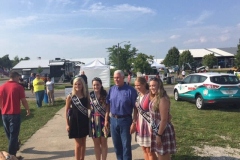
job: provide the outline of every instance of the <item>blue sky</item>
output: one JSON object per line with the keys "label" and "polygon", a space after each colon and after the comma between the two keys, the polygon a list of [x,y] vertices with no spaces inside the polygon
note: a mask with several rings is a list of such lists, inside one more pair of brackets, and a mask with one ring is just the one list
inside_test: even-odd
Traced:
{"label": "blue sky", "polygon": [[107,48],[122,42],[119,46],[123,46],[128,40],[132,46],[137,48],[139,53],[144,53],[148,55],[152,55],[156,58],[164,58],[171,47],[175,46],[179,49],[211,48],[230,47],[237,47],[240,36],[240,1],[238,0],[169,0],[103,0],[99,1],[93,0],[0,0],[0,58],[8,53],[11,60],[16,56],[23,58],[27,56],[33,59],[40,57],[43,59],[53,59],[57,57],[64,58],[81,58],[108,57]]}

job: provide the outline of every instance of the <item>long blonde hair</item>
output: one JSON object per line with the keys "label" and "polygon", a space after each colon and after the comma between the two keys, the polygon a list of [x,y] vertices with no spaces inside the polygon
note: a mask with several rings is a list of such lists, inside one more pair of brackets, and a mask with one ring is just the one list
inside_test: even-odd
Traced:
{"label": "long blonde hair", "polygon": [[139,82],[140,84],[144,85],[146,90],[149,90],[149,85],[146,80],[145,77],[136,77],[135,82]]}
{"label": "long blonde hair", "polygon": [[166,90],[164,89],[162,80],[158,78],[155,77],[149,80],[151,81],[149,82],[154,81],[158,83],[158,87],[157,92],[156,94],[152,94],[150,91],[150,100],[153,101],[154,101],[153,106],[153,107],[156,112],[159,108],[160,99],[163,97],[166,97],[170,102],[169,96],[167,94]]}
{"label": "long blonde hair", "polygon": [[73,82],[72,92],[72,96],[75,95],[76,95],[76,89],[75,91],[74,84],[77,82],[81,82],[83,87],[82,90],[83,97],[88,98],[88,94],[86,85],[83,79],[84,78],[78,77],[74,79]]}

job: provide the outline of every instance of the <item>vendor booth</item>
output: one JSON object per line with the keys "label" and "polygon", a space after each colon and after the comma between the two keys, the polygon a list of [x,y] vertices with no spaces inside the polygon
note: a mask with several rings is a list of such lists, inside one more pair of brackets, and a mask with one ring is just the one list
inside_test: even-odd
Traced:
{"label": "vendor booth", "polygon": [[98,60],[96,60],[92,62],[83,66],[81,66],[80,70],[81,71],[79,72],[84,71],[86,76],[87,76],[88,82],[88,88],[92,88],[92,79],[95,77],[99,77],[102,81],[102,85],[105,89],[106,88],[110,87],[110,66],[108,65],[106,65],[102,63]]}

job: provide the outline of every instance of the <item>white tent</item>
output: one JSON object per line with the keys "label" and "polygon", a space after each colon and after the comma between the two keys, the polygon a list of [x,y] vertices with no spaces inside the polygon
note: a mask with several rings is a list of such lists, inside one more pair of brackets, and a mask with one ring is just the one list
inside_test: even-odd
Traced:
{"label": "white tent", "polygon": [[160,69],[161,68],[165,68],[165,65],[164,64],[160,64],[154,61],[153,61],[151,65],[152,68]]}
{"label": "white tent", "polygon": [[88,82],[88,87],[91,88],[92,88],[92,80],[94,77],[98,77],[102,80],[102,84],[104,88],[106,88],[110,87],[110,67],[109,65],[105,65],[102,63],[101,63],[98,59],[90,63],[83,66],[81,66],[80,71],[84,71],[86,76],[87,76]]}

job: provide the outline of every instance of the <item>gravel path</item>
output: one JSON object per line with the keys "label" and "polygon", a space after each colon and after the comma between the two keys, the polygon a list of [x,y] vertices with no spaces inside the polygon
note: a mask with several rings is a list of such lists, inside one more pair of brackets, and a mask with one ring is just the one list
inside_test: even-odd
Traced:
{"label": "gravel path", "polygon": [[209,146],[205,145],[204,148],[194,147],[193,147],[195,150],[196,154],[198,154],[198,156],[205,157],[210,157],[211,160],[239,160],[240,158],[240,149],[231,148],[229,147],[225,148],[219,147]]}

